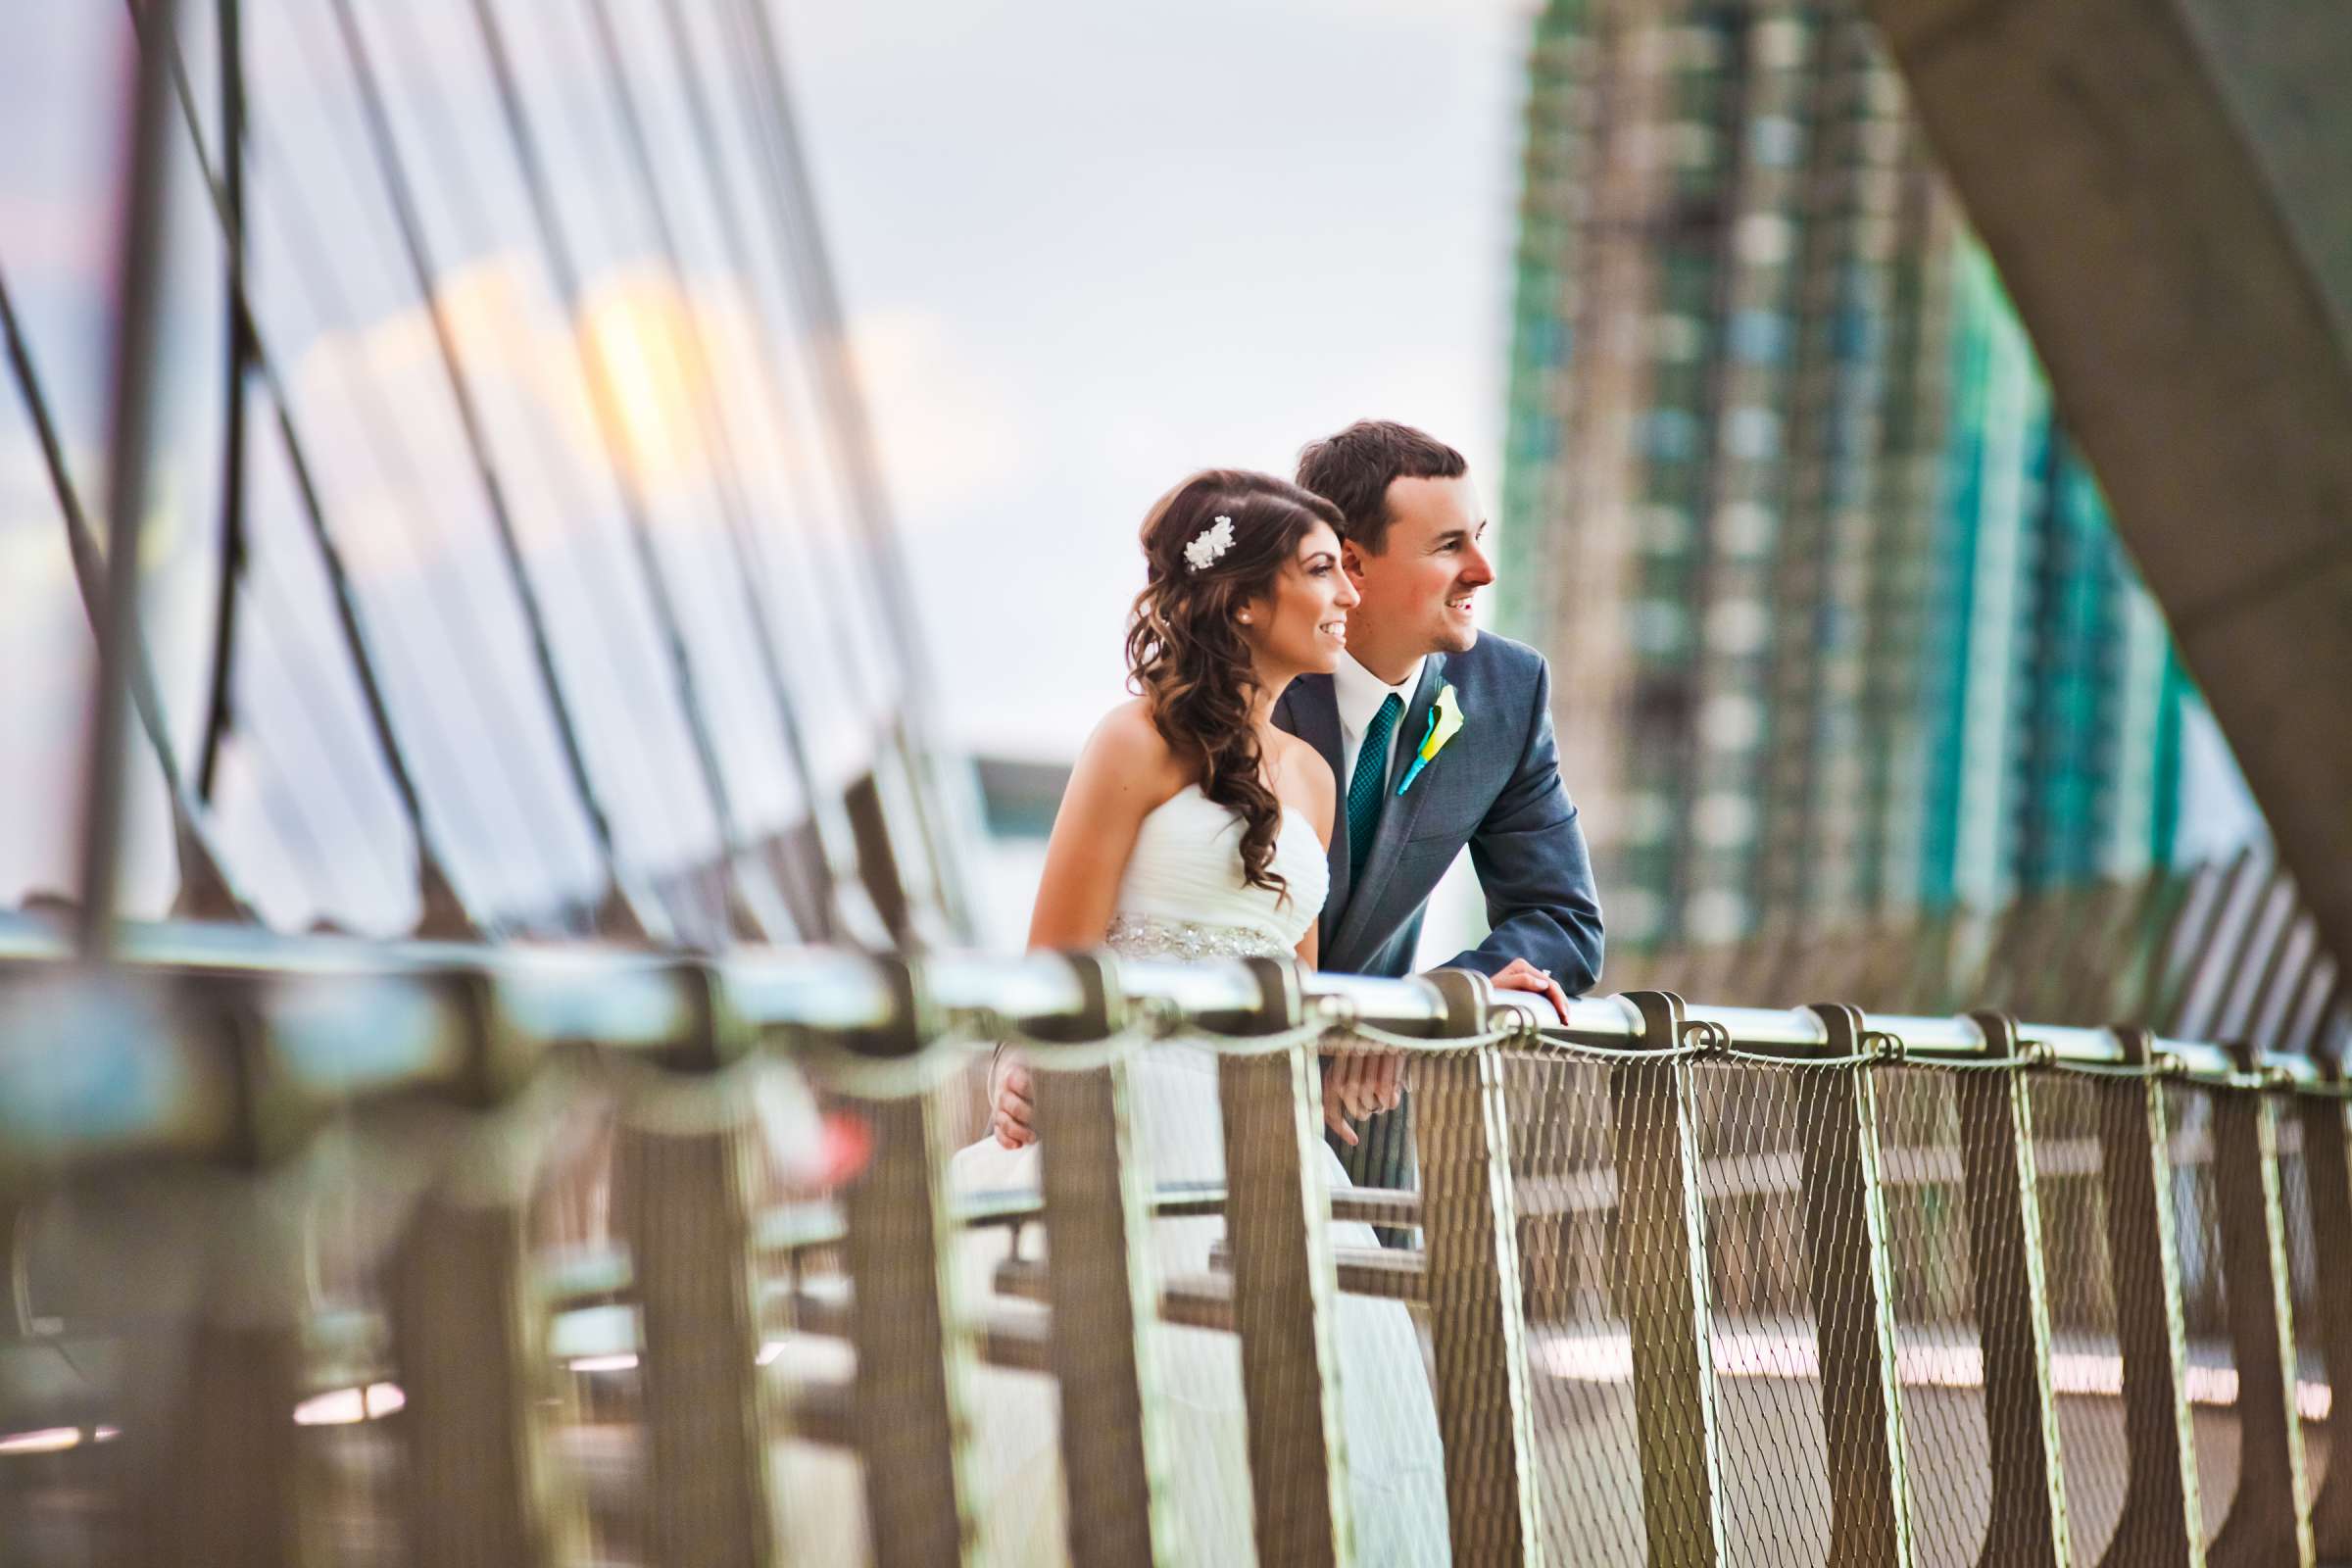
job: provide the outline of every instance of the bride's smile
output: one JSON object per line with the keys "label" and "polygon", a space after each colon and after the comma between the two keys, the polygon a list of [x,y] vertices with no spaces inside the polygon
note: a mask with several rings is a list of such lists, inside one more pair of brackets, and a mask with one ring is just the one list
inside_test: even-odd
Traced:
{"label": "bride's smile", "polygon": [[1348,646],[1348,613],[1361,598],[1342,565],[1339,536],[1329,525],[1318,520],[1300,537],[1293,558],[1282,565],[1262,594],[1242,604],[1235,619],[1250,649],[1260,688],[1272,694],[1299,674],[1332,672]]}

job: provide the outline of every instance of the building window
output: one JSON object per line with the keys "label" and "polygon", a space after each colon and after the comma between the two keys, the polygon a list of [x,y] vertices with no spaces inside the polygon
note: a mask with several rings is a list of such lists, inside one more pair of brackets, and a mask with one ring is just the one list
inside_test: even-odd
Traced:
{"label": "building window", "polygon": [[1706,625],[1708,647],[1716,653],[1734,657],[1752,655],[1764,647],[1769,638],[1770,618],[1762,603],[1753,597],[1741,596],[1720,602],[1708,612]]}
{"label": "building window", "polygon": [[1653,791],[1641,791],[1631,796],[1627,803],[1626,831],[1629,842],[1639,845],[1653,845],[1663,842],[1672,834],[1674,813],[1672,803],[1666,795]]}
{"label": "building window", "polygon": [[1705,889],[1690,899],[1686,918],[1687,933],[1690,940],[1700,943],[1720,943],[1735,940],[1745,931],[1747,920],[1747,903],[1736,893],[1725,889]]}
{"label": "building window", "polygon": [[1787,355],[1788,319],[1779,313],[1757,309],[1746,309],[1735,313],[1729,321],[1727,338],[1730,355],[1746,363],[1773,365],[1781,364]]}
{"label": "building window", "polygon": [[1654,359],[1666,364],[1684,364],[1697,359],[1704,350],[1705,330],[1699,319],[1687,314],[1669,313],[1652,318],[1650,328],[1650,350]]}
{"label": "building window", "polygon": [[1754,502],[1740,502],[1725,506],[1716,515],[1715,530],[1718,546],[1723,554],[1734,559],[1759,559],[1770,553],[1777,528],[1776,519],[1767,508]]}
{"label": "building window", "polygon": [[1735,457],[1751,461],[1763,461],[1777,456],[1780,448],[1781,429],[1779,416],[1771,410],[1751,406],[1732,410],[1725,421],[1723,443],[1725,451]]}
{"label": "building window", "polygon": [[1693,829],[1699,844],[1712,849],[1735,849],[1751,843],[1756,835],[1758,814],[1756,805],[1747,797],[1726,791],[1709,792],[1699,803],[1693,816]]}
{"label": "building window", "polygon": [[1641,549],[1645,553],[1661,555],[1681,554],[1690,548],[1692,531],[1690,514],[1683,508],[1667,504],[1652,504],[1642,508],[1638,514],[1638,535]]}
{"label": "building window", "polygon": [[1787,167],[1796,162],[1802,143],[1802,134],[1798,123],[1788,116],[1764,116],[1754,122],[1749,130],[1749,154],[1757,165],[1769,168]]}
{"label": "building window", "polygon": [[1788,219],[1776,213],[1761,212],[1750,214],[1740,220],[1735,236],[1735,251],[1740,261],[1752,266],[1779,266],[1787,262],[1793,248],[1793,226]]}
{"label": "building window", "polygon": [[1762,740],[1764,719],[1761,704],[1754,698],[1736,693],[1717,695],[1707,700],[1699,710],[1698,727],[1701,739],[1710,748],[1719,751],[1737,753],[1753,750]]}
{"label": "building window", "polygon": [[1757,65],[1768,70],[1792,70],[1804,64],[1809,44],[1808,30],[1802,22],[1788,18],[1778,18],[1758,24],[1753,31],[1752,54]]}
{"label": "building window", "polygon": [[1689,615],[1684,606],[1671,600],[1647,599],[1633,604],[1628,614],[1629,634],[1636,653],[1652,657],[1664,657],[1680,652],[1688,641]]}
{"label": "building window", "polygon": [[1691,457],[1696,449],[1699,433],[1698,421],[1690,412],[1679,409],[1664,408],[1651,411],[1643,420],[1643,447],[1649,457],[1656,460],[1679,461]]}

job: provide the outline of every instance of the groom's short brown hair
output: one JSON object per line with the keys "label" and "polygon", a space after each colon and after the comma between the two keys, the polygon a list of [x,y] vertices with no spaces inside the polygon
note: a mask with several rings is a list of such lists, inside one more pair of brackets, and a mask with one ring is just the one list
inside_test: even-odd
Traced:
{"label": "groom's short brown hair", "polygon": [[1305,447],[1298,458],[1298,485],[1334,503],[1345,516],[1344,537],[1374,556],[1384,553],[1391,520],[1386,497],[1391,482],[1399,477],[1452,478],[1465,474],[1468,466],[1459,452],[1422,431],[1395,421],[1366,419]]}

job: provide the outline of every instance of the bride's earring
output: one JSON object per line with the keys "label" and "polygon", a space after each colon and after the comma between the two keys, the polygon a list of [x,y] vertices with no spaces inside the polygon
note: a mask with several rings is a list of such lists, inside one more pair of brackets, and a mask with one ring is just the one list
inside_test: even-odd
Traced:
{"label": "bride's earring", "polygon": [[1249,623],[1250,619],[1250,613],[1245,611],[1238,613],[1238,619],[1243,623]]}

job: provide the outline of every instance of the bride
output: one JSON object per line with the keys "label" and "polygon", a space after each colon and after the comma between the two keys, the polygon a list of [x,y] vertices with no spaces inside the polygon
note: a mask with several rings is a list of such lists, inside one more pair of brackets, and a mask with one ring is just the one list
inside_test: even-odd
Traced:
{"label": "bride", "polygon": [[[1136,697],[1103,718],[1079,757],[1053,830],[1029,937],[1032,950],[1110,950],[1150,958],[1290,955],[1313,964],[1337,801],[1333,772],[1311,746],[1274,727],[1272,708],[1295,675],[1334,669],[1346,647],[1346,614],[1358,599],[1340,564],[1339,510],[1315,495],[1263,473],[1210,469],[1184,480],[1152,508],[1141,532],[1148,579],[1132,610],[1126,652]],[[1442,1451],[1418,1333],[1402,1303],[1343,1295],[1336,1321],[1345,1443],[1359,1562],[1378,1564],[1443,1563],[1448,1550]],[[1232,1335],[1161,1325],[1154,1342],[1174,1469],[1170,1496],[1192,1562],[1253,1561],[1238,1343]],[[1040,1408],[1034,1378],[990,1374],[976,1421],[980,1502],[1011,1560],[1059,1560],[1062,1510],[1051,1409]],[[1135,1146],[1152,1184],[1223,1181],[1216,1061],[1200,1046],[1155,1045],[1134,1066]],[[1008,1058],[991,1074],[992,1136],[956,1155],[949,1180],[957,1193],[1034,1189],[1039,1178],[1025,1066]],[[1351,1143],[1348,1120],[1396,1107],[1394,1059],[1348,1057],[1325,1077],[1325,1120]],[[1213,1217],[1154,1221],[1152,1246],[1160,1277],[1204,1270],[1224,1221]],[[1007,1248],[1002,1232],[981,1232],[965,1244],[964,1264],[979,1292]],[[1376,1246],[1370,1226],[1334,1224],[1334,1246]],[[1319,1150],[1329,1183],[1347,1185],[1340,1162]]]}

